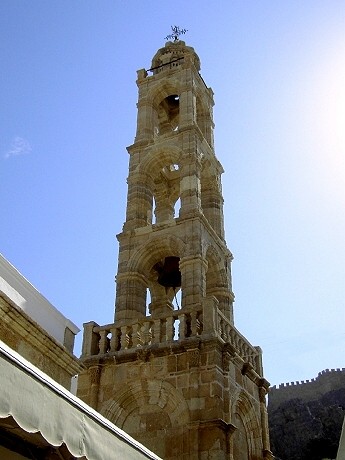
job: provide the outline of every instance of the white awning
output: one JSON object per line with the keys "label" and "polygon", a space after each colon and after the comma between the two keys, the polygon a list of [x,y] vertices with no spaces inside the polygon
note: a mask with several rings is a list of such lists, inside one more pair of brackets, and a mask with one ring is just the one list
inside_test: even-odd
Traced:
{"label": "white awning", "polygon": [[85,457],[91,460],[109,460],[117,458],[126,460],[151,459],[160,460],[158,457],[72,394],[0,341],[0,419],[12,417],[20,427],[28,433],[39,433],[53,446],[60,446],[64,443],[74,457]]}

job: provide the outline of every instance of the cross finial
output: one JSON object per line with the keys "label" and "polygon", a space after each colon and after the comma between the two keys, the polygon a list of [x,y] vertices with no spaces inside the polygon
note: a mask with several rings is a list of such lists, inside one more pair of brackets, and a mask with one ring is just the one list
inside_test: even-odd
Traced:
{"label": "cross finial", "polygon": [[179,36],[184,34],[189,30],[185,29],[180,29],[180,27],[175,25],[176,26],[171,26],[171,28],[173,33],[166,36],[164,40],[168,40],[173,39],[174,41],[175,42],[179,40]]}

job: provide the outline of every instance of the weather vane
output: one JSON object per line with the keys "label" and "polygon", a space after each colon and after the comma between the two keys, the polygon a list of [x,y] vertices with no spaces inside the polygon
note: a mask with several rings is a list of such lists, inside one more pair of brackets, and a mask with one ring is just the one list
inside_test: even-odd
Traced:
{"label": "weather vane", "polygon": [[180,35],[186,34],[185,33],[189,30],[185,29],[180,29],[180,27],[175,25],[176,26],[171,26],[171,28],[173,33],[166,36],[165,39],[166,40],[174,39],[174,42],[178,41]]}

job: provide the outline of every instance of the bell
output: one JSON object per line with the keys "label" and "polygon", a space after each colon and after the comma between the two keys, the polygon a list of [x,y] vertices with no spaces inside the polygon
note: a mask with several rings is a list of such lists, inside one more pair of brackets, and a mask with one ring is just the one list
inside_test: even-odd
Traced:
{"label": "bell", "polygon": [[154,268],[158,273],[158,283],[166,288],[166,289],[170,287],[175,290],[177,287],[181,287],[181,274],[179,268],[179,257],[169,256],[164,259],[164,262],[160,262],[155,264]]}

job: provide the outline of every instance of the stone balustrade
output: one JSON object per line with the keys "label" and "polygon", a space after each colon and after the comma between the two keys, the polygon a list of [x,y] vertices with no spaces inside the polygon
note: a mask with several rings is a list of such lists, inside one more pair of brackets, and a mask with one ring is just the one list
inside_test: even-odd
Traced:
{"label": "stone balustrade", "polygon": [[257,369],[258,361],[258,350],[250,344],[246,338],[240,334],[236,328],[230,324],[229,320],[217,309],[217,318],[216,329],[220,338],[222,338],[226,343],[230,343],[234,348],[239,356],[246,362],[250,363],[254,369]]}
{"label": "stone balustrade", "polygon": [[128,350],[134,350],[145,346],[170,344],[184,339],[195,338],[201,336],[218,337],[225,343],[229,343],[243,361],[250,364],[255,370],[260,371],[260,363],[261,355],[260,350],[253,346],[243,337],[218,308],[218,302],[214,297],[206,298],[202,308],[189,311],[180,310],[174,311],[163,317],[155,318],[147,317],[119,323],[115,323],[101,326],[93,322],[84,324],[84,333],[82,358],[113,353]]}

